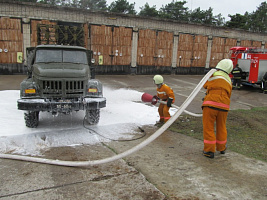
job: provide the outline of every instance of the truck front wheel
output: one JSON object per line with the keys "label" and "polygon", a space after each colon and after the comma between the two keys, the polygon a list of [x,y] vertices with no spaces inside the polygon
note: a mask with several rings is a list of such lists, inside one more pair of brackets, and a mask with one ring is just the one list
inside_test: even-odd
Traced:
{"label": "truck front wheel", "polygon": [[100,118],[100,109],[94,109],[90,110],[86,110],[86,120],[88,124],[93,125],[98,123]]}
{"label": "truck front wheel", "polygon": [[36,128],[38,126],[39,120],[39,111],[29,111],[26,113],[24,113],[24,117],[26,126],[30,128]]}

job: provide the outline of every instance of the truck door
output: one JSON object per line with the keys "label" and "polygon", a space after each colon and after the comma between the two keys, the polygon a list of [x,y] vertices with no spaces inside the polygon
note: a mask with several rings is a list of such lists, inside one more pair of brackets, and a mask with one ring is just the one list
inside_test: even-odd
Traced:
{"label": "truck door", "polygon": [[243,72],[243,76],[242,79],[245,79],[243,80],[248,81],[250,70],[250,63],[251,65],[250,59],[238,59],[238,63],[240,68],[241,68]]}
{"label": "truck door", "polygon": [[258,81],[260,81],[264,78],[263,77],[267,71],[267,58],[266,60],[262,59],[259,59],[259,66],[258,77]]}
{"label": "truck door", "polygon": [[259,64],[259,58],[257,57],[253,57],[252,55],[250,66],[250,70],[249,77],[248,81],[252,83],[256,83],[258,80]]}

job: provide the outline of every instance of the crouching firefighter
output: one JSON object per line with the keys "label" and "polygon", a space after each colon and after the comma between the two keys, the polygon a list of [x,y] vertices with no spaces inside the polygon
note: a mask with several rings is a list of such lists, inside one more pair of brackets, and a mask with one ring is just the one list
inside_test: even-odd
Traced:
{"label": "crouching firefighter", "polygon": [[[202,105],[203,113],[203,130],[204,146],[203,155],[210,158],[214,158],[215,149],[222,154],[224,154],[226,149],[227,135],[226,123],[229,107],[230,109],[230,100],[232,89],[232,84],[229,75],[233,68],[233,62],[229,59],[223,59],[218,63],[216,67],[217,71],[213,73],[213,74],[209,79],[203,86],[207,91]],[[214,129],[214,125],[216,122],[216,135]]]}
{"label": "crouching firefighter", "polygon": [[154,81],[154,83],[157,87],[157,98],[162,101],[165,101],[167,104],[160,103],[158,110],[160,118],[160,119],[159,123],[163,123],[167,122],[170,118],[170,115],[169,110],[171,106],[172,102],[173,104],[175,100],[175,97],[172,88],[171,88],[167,85],[163,83],[164,80],[162,76],[160,75],[155,75],[153,79]]}

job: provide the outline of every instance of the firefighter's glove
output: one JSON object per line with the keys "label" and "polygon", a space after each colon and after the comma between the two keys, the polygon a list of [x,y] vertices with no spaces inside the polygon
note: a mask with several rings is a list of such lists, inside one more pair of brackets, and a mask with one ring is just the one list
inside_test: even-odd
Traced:
{"label": "firefighter's glove", "polygon": [[171,107],[171,105],[173,101],[173,99],[172,98],[168,98],[167,102],[167,106],[170,107]]}
{"label": "firefighter's glove", "polygon": [[157,104],[158,100],[159,102],[159,97],[156,95],[154,95],[151,102],[153,105]]}

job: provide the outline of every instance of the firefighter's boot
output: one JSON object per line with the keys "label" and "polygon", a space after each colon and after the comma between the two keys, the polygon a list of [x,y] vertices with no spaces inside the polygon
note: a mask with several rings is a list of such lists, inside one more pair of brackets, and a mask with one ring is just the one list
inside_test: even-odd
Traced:
{"label": "firefighter's boot", "polygon": [[223,151],[220,151],[220,154],[225,154],[227,148],[227,144],[225,148]]}
{"label": "firefighter's boot", "polygon": [[206,157],[210,158],[214,158],[214,153],[212,152],[207,152],[203,151],[203,155]]}

